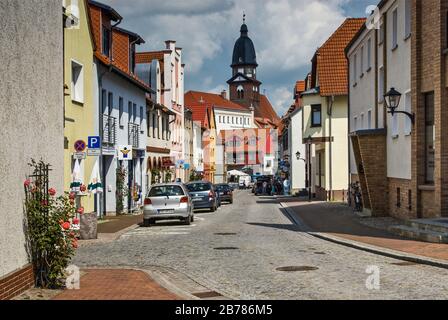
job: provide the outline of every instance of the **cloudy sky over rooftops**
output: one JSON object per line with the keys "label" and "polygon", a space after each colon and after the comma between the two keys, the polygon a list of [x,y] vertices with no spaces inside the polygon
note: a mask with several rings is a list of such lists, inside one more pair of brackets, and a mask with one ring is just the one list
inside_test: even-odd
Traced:
{"label": "cloudy sky over rooftops", "polygon": [[195,90],[217,92],[227,88],[226,81],[232,76],[230,67],[234,43],[239,36],[243,12],[246,14],[246,20],[249,30],[249,37],[253,40],[257,54],[258,68],[257,78],[263,82],[262,89],[266,93],[280,117],[292,103],[292,92],[296,80],[304,79],[310,68],[310,61],[315,51],[347,17],[365,17],[365,10],[368,5],[376,4],[376,0],[218,0],[99,0],[113,7],[125,18],[120,26],[137,33],[145,39],[146,44],[139,46],[138,51],[164,49],[164,41],[168,39],[177,40],[177,47],[182,47],[186,69],[185,82],[186,90]]}

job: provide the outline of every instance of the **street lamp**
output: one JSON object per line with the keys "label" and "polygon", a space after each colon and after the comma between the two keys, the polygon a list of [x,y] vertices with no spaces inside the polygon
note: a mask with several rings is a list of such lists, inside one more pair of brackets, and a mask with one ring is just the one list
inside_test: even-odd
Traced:
{"label": "street lamp", "polygon": [[404,114],[410,118],[412,122],[413,125],[415,121],[415,114],[404,111],[397,111],[398,106],[399,106],[402,94],[399,92],[393,87],[383,96],[389,113],[393,116],[395,115],[393,114]]}
{"label": "street lamp", "polygon": [[301,154],[299,150],[296,154],[297,161],[298,159],[299,161],[301,160],[305,162],[306,162],[306,159],[301,158]]}

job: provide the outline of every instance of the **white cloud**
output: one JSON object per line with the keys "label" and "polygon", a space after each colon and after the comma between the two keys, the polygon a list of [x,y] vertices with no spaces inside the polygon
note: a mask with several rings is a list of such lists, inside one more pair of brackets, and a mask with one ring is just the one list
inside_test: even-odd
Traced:
{"label": "white cloud", "polygon": [[186,70],[195,74],[199,73],[205,61],[215,59],[225,50],[229,61],[234,42],[238,36],[243,10],[247,15],[247,21],[251,37],[254,41],[258,56],[258,63],[268,70],[284,70],[301,67],[309,63],[313,53],[316,49],[344,19],[341,5],[350,0],[246,0],[187,0],[134,0],[130,1],[114,0],[103,0],[119,11],[124,17],[123,25],[132,27],[132,31],[139,33],[147,42],[146,48],[153,50],[163,48],[165,39],[178,40],[178,45],[184,48]]}
{"label": "white cloud", "polygon": [[292,87],[277,87],[270,89],[270,85],[266,93],[266,94],[278,115],[280,117],[284,115],[289,108],[293,103]]}

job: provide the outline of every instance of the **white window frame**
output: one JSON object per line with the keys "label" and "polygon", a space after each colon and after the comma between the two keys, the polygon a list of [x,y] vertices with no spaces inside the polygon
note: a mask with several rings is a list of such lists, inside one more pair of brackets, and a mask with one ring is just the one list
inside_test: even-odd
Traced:
{"label": "white window frame", "polygon": [[391,40],[392,41],[391,48],[392,51],[396,49],[398,46],[398,7],[396,7],[392,12],[392,25],[391,29],[392,33]]}
{"label": "white window frame", "polygon": [[[75,60],[71,59],[71,97],[72,101],[83,104],[84,102],[84,68],[83,64]],[[80,71],[75,73],[74,70],[75,68]],[[75,75],[77,75],[76,79],[75,80]]]}
{"label": "white window frame", "polygon": [[372,40],[370,37],[367,42],[367,69],[369,72],[372,66]]}
{"label": "white window frame", "polygon": [[[412,99],[411,90],[407,90],[404,95],[404,107],[406,112],[412,113]],[[412,121],[409,117],[405,116],[404,131],[404,135],[406,136],[410,136],[412,133]]]}
{"label": "white window frame", "polygon": [[385,79],[385,75],[384,66],[380,66],[378,70],[378,101],[379,103],[383,103],[384,101],[384,95]]}
{"label": "white window frame", "polygon": [[411,18],[412,20],[411,14],[412,16],[411,0],[405,0],[405,22],[404,20],[405,39],[407,39],[411,36],[412,30],[411,31],[412,25]]}
{"label": "white window frame", "polygon": [[367,129],[370,129],[368,130],[372,129],[372,109],[369,109],[367,112]]}

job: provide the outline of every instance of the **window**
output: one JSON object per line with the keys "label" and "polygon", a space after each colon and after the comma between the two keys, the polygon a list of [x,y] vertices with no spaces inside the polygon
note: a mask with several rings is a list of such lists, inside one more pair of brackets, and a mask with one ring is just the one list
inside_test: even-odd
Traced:
{"label": "window", "polygon": [[135,51],[135,44],[134,44],[130,46],[129,53],[129,69],[133,74],[135,71],[135,56],[136,52]]}
{"label": "window", "polygon": [[353,84],[355,85],[357,82],[357,54],[354,55],[353,70]]}
{"label": "window", "polygon": [[435,136],[434,101],[434,92],[430,93],[426,93],[424,98],[425,104],[425,128],[426,126],[425,135],[425,172],[426,182],[433,184],[434,182],[435,156]]}
{"label": "window", "polygon": [[107,114],[107,91],[103,89],[102,92],[102,110],[103,114]]}
{"label": "window", "polygon": [[110,58],[111,48],[111,31],[107,27],[103,26],[102,35],[102,53],[106,56]]}
{"label": "window", "polygon": [[137,106],[134,102],[133,107],[133,117],[132,122],[134,123],[136,122],[137,114]]}
{"label": "window", "polygon": [[108,94],[108,114],[110,115],[112,114],[113,106],[113,94],[114,93],[110,92]]}
{"label": "window", "polygon": [[312,127],[321,127],[321,105],[312,105],[311,108],[311,113]]}
{"label": "window", "polygon": [[408,39],[411,34],[411,12],[411,0],[405,0],[405,39]]}
{"label": "window", "polygon": [[230,116],[227,116],[227,123],[230,124]]}
{"label": "window", "polygon": [[140,106],[140,125],[142,128],[143,124],[144,116],[144,111],[142,106]]}
{"label": "window", "polygon": [[[405,97],[404,105],[405,103],[405,111],[411,113],[412,113],[411,91],[407,91],[405,94],[404,99]],[[405,120],[404,133],[406,135],[411,135],[412,131],[412,121],[409,117],[405,116]]]}
{"label": "window", "polygon": [[368,130],[372,129],[372,110],[368,110],[367,117],[367,129],[370,129]]}
{"label": "window", "polygon": [[159,126],[160,121],[160,117],[161,116],[157,115],[157,138],[160,139],[160,124]]}
{"label": "window", "polygon": [[166,123],[165,118],[167,117],[162,116],[162,140],[165,140],[166,138]]}
{"label": "window", "polygon": [[218,122],[221,123],[222,123],[222,117],[221,116],[217,117],[219,118]]}
{"label": "window", "polygon": [[132,107],[132,103],[130,100],[128,103],[128,122],[130,123],[132,120],[132,116],[133,118],[132,113],[133,115],[132,110],[133,112]]}
{"label": "window", "polygon": [[412,190],[408,190],[408,210],[411,211],[412,211]]}
{"label": "window", "polygon": [[83,66],[80,64],[72,60],[71,65],[72,78],[71,87],[72,100],[81,103],[83,103],[84,99],[84,81]]}
{"label": "window", "polygon": [[357,131],[358,129],[358,118],[356,115],[354,118],[354,131]]}
{"label": "window", "polygon": [[372,42],[371,38],[369,38],[367,46],[367,69],[369,72],[372,66]]}
{"label": "window", "polygon": [[156,138],[156,115],[154,112],[152,115],[152,125],[153,137]]}
{"label": "window", "polygon": [[237,92],[237,98],[240,99],[244,99],[244,88],[240,85],[239,87],[238,85]]}
{"label": "window", "polygon": [[392,50],[395,50],[398,46],[398,9],[396,9],[393,11],[392,18]]}
{"label": "window", "polygon": [[124,102],[122,97],[119,97],[119,125],[122,126],[123,124],[122,120],[123,116],[123,106],[124,108],[123,104]]}
{"label": "window", "polygon": [[384,93],[385,80],[384,67],[380,67],[379,69],[379,73],[378,96],[378,100],[381,104],[384,100]]}
{"label": "window", "polygon": [[397,203],[396,201],[396,205],[399,209],[401,206],[401,189],[399,188],[397,188],[396,195],[397,198],[396,199]]}
{"label": "window", "polygon": [[364,71],[364,47],[365,46],[361,47],[361,59],[360,57],[361,61],[361,77],[363,77]]}
{"label": "window", "polygon": [[361,130],[364,129],[364,113],[361,113],[360,122],[360,128]]}
{"label": "window", "polygon": [[384,36],[385,32],[384,25],[382,22],[380,25],[379,32],[378,30],[379,34],[379,44],[381,45],[384,41]]}

